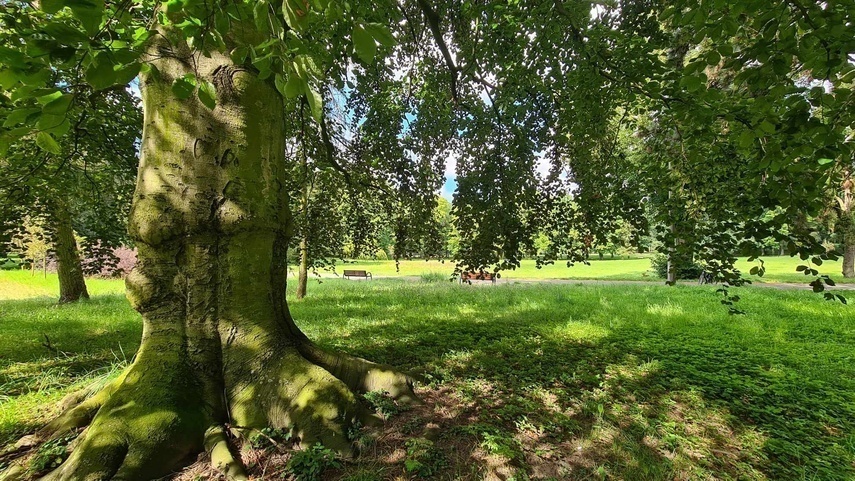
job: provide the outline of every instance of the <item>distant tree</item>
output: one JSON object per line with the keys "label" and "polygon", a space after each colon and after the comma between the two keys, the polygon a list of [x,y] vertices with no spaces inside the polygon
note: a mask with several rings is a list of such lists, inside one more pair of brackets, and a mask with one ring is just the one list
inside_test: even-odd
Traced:
{"label": "distant tree", "polygon": [[8,245],[9,252],[17,255],[26,262],[29,263],[31,271],[34,276],[36,267],[40,264],[46,269],[47,258],[51,249],[51,245],[48,232],[44,224],[44,220],[32,216],[26,215],[21,220],[21,224],[14,232]]}
{"label": "distant tree", "polygon": [[[89,265],[90,272],[100,272],[103,263],[113,261],[112,249],[127,242],[126,225],[130,198],[137,165],[137,143],[141,135],[142,118],[138,103],[129,92],[122,90],[100,92],[90,92],[84,104],[68,109],[61,121],[68,123],[67,130],[56,142],[56,152],[45,151],[33,139],[22,139],[10,146],[2,160],[5,177],[0,182],[0,202],[6,212],[16,216],[35,211],[45,220],[45,227],[56,259],[60,290],[59,301],[65,303],[88,297],[80,249],[86,250],[93,262]],[[14,124],[23,120],[16,110],[9,118],[8,123]],[[87,245],[79,246],[74,233],[82,234]],[[57,97],[61,104],[70,99]]]}

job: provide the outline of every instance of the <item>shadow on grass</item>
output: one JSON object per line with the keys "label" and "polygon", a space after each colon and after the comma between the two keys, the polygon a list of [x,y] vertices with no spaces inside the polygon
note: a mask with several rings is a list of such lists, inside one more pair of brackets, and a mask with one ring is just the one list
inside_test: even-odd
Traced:
{"label": "shadow on grass", "polygon": [[[855,333],[850,308],[826,303],[805,293],[745,291],[743,304],[748,316],[728,317],[709,288],[672,289],[656,286],[523,286],[473,289],[463,286],[381,282],[359,285],[330,281],[314,288],[308,299],[292,303],[292,310],[301,327],[322,345],[422,373],[429,383],[421,392],[428,404],[392,419],[385,434],[356,462],[337,475],[342,479],[391,479],[407,469],[437,479],[519,479],[525,475],[545,479],[693,479],[697,478],[845,480],[855,475],[855,366],[852,360]],[[0,376],[33,375],[48,363],[58,363],[63,376],[111,365],[110,352],[121,343],[129,359],[139,343],[139,319],[118,295],[67,309],[39,301],[0,302],[0,329],[13,325],[13,340],[0,340]],[[79,364],[62,365],[69,357],[52,354],[40,345],[42,331],[51,332],[58,348],[80,357]]]}
{"label": "shadow on grass", "polygon": [[42,298],[0,301],[0,445],[14,440],[24,433],[31,432],[45,422],[55,403],[71,387],[92,380],[108,372],[116,365],[130,361],[139,346],[141,335],[141,321],[122,295],[107,295],[70,305],[58,305],[53,298]]}
{"label": "shadow on grass", "polygon": [[[706,477],[752,479],[851,479],[855,471],[855,395],[851,361],[853,326],[846,309],[795,293],[777,293],[745,301],[749,316],[727,316],[708,290],[669,290],[657,287],[543,287],[469,290],[451,289],[420,293],[423,288],[400,286],[398,293],[377,306],[365,292],[346,288],[319,292],[315,298],[293,307],[296,319],[323,344],[378,361],[424,371],[437,398],[433,415],[444,434],[436,444],[448,448],[445,456],[476,464],[498,479],[507,479],[520,470],[542,478],[573,479],[606,475],[618,479],[665,479]],[[839,335],[838,350],[817,351],[833,335]],[[819,304],[820,310],[804,312],[804,304]],[[769,334],[784,330],[785,342]],[[461,444],[469,446],[466,457],[461,454]],[[469,436],[467,443],[454,437]],[[814,338],[817,328],[825,335]]]}

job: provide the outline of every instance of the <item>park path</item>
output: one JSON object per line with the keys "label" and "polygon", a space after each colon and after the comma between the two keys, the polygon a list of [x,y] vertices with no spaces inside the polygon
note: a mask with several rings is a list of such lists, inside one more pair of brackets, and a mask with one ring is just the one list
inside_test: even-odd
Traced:
{"label": "park path", "polygon": [[[513,278],[509,279],[499,279],[496,285],[531,284],[572,285],[594,285],[611,286],[616,285],[639,286],[653,286],[664,285],[663,281],[610,280],[588,279],[544,279],[522,278]],[[765,283],[755,282],[750,286],[782,290],[812,290],[811,286],[806,283]],[[420,276],[384,276],[376,275],[373,279],[400,280],[415,282],[422,281]],[[855,291],[855,284],[839,284],[833,287],[829,287],[828,290]],[[490,281],[473,281],[472,286],[492,286]],[[677,284],[681,286],[704,286],[696,282],[686,281]],[[321,278],[337,278],[341,277],[333,274],[323,274]],[[362,280],[354,280],[354,282],[362,282]]]}

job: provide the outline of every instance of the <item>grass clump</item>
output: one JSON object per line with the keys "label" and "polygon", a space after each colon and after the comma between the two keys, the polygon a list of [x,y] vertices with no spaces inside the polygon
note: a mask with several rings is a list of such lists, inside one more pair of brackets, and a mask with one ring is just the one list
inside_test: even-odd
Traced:
{"label": "grass clump", "polygon": [[436,271],[432,271],[430,272],[422,272],[419,276],[420,281],[424,283],[434,283],[447,282],[450,280],[450,276],[442,272]]}

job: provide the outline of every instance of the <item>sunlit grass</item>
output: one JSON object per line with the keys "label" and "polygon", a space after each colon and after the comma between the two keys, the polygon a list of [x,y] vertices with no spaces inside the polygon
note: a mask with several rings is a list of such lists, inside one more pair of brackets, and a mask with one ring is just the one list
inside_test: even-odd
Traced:
{"label": "sunlit grass", "polygon": [[[435,415],[443,433],[435,443],[450,462],[439,479],[479,479],[496,469],[533,477],[564,479],[800,479],[851,480],[855,475],[855,318],[851,307],[824,301],[814,293],[751,288],[740,291],[744,316],[730,316],[718,302],[714,287],[642,285],[507,285],[476,287],[439,282],[325,280],[310,285],[308,298],[290,303],[299,325],[320,344],[415,371],[428,381],[424,395],[437,397]],[[101,294],[79,305],[57,306],[52,296],[0,302],[0,445],[32,429],[49,417],[53,401],[130,360],[139,343],[141,321],[121,294],[121,281],[103,281]],[[401,460],[390,466],[368,454],[350,468],[355,472],[378,466],[401,473]],[[0,292],[14,291],[5,277],[0,277]],[[17,273],[11,280],[26,283],[28,278]],[[32,289],[50,289],[34,279]],[[418,427],[431,420],[410,420]]]}
{"label": "sunlit grass", "polygon": [[[589,265],[578,263],[569,268],[564,260],[538,269],[534,260],[524,260],[518,269],[501,272],[502,279],[507,282],[526,279],[568,279],[618,281],[622,280],[664,282],[651,270],[650,259],[646,258],[612,259],[607,258],[603,260],[592,259]],[[337,269],[339,275],[343,269],[355,269],[371,271],[373,275],[383,277],[420,277],[428,275],[438,275],[450,278],[454,269],[454,263],[450,261],[401,260],[396,268],[395,261],[377,261],[357,260],[352,263],[338,264]],[[759,261],[748,262],[747,258],[741,258],[736,265],[748,278],[757,283],[806,283],[812,280],[796,270],[797,266],[805,264],[801,259],[783,256],[762,258],[767,272],[763,277],[748,275],[752,267],[761,265]],[[854,283],[855,279],[844,279],[841,274],[841,261],[827,261],[821,266],[812,266],[822,274],[831,276],[837,283]]]}

